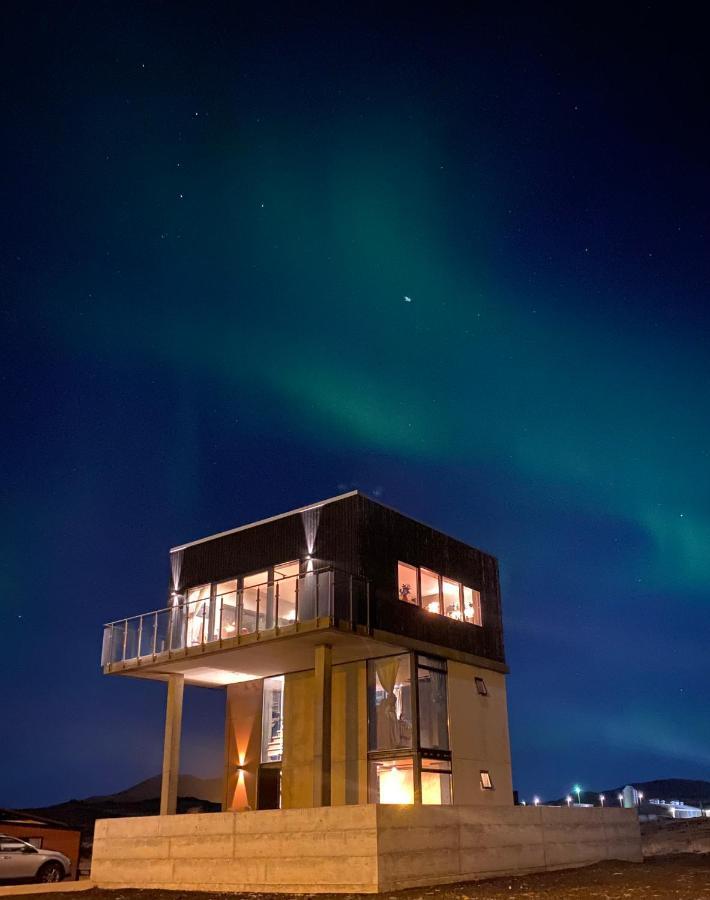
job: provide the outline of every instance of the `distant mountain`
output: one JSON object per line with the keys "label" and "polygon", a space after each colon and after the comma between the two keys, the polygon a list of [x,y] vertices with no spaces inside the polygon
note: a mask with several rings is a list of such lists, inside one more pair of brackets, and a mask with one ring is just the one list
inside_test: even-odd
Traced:
{"label": "distant mountain", "polygon": [[[161,791],[161,775],[156,775],[124,790],[111,795],[99,796],[87,798],[84,802],[91,803],[110,801],[118,803],[130,803],[159,798]],[[213,803],[220,803],[222,794],[222,782],[221,778],[205,779],[187,774],[179,776],[178,787],[178,796],[195,798]]]}
{"label": "distant mountain", "polygon": [[[62,803],[40,808],[33,808],[25,811],[54,819],[75,827],[81,828],[84,833],[84,845],[87,849],[92,844],[95,820],[102,818],[155,815],[159,814],[161,777],[157,775],[113,795],[95,796],[80,800],[73,799]],[[220,811],[222,779],[204,779],[189,775],[180,775],[178,786],[178,813]]]}
{"label": "distant mountain", "polygon": [[[710,804],[710,782],[699,780],[676,779],[672,778],[640,782],[631,781],[626,783],[644,793],[644,800],[656,799],[669,800],[679,800],[691,805]],[[595,791],[582,790],[580,796],[581,802],[597,804],[600,793],[604,795],[608,804],[616,803],[618,794],[622,792],[625,784],[617,787]],[[548,801],[549,805],[565,804],[565,797],[554,800]],[[576,802],[578,795],[574,794],[572,799]]]}

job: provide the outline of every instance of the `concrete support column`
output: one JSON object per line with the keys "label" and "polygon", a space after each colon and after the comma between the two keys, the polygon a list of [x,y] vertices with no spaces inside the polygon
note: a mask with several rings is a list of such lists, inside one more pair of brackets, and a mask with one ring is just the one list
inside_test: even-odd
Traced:
{"label": "concrete support column", "polygon": [[184,676],[180,674],[170,674],[168,678],[164,746],[160,811],[161,815],[175,814],[177,809],[177,800],[179,768],[181,726],[184,688]]}
{"label": "concrete support column", "polygon": [[332,676],[332,647],[324,644],[316,646],[315,651],[314,729],[313,774],[313,807],[330,806],[331,802],[331,718]]}

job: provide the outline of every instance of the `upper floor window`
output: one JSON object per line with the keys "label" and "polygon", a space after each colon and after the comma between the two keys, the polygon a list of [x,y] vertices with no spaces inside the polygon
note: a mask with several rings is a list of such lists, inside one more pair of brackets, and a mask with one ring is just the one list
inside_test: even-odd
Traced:
{"label": "upper floor window", "polygon": [[400,562],[398,564],[399,599],[409,603],[418,604],[418,595],[417,586],[418,576],[416,567]]}
{"label": "upper floor window", "polygon": [[398,565],[398,595],[400,600],[420,606],[429,612],[444,615],[452,619],[482,626],[481,596],[479,591],[425,568],[419,568],[400,561]]}

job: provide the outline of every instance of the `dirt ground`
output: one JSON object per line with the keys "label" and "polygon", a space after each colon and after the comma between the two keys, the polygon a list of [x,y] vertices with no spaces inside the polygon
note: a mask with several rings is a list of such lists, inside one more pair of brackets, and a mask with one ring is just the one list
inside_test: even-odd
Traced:
{"label": "dirt ground", "polygon": [[[653,900],[659,898],[674,900],[710,900],[710,854],[677,854],[672,856],[656,857],[637,864],[611,861],[573,870],[503,878],[438,887],[389,892],[379,895],[379,900],[502,900],[506,898],[525,898],[529,900],[626,900]],[[305,895],[261,894],[220,894],[209,892],[186,892],[151,890],[105,890],[91,889],[80,893],[60,892],[31,895],[49,900],[210,900],[214,898],[240,900],[306,900]],[[364,900],[374,895],[321,895],[311,895],[319,900]]]}

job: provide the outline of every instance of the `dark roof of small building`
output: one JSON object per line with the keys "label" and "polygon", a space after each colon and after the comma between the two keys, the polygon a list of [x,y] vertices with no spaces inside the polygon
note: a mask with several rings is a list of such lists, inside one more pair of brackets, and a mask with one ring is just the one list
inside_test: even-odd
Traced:
{"label": "dark roof of small building", "polygon": [[5,808],[0,808],[0,826],[5,825],[11,825],[33,827],[49,826],[66,830],[79,831],[79,829],[66,823],[46,817],[20,810],[16,810]]}

